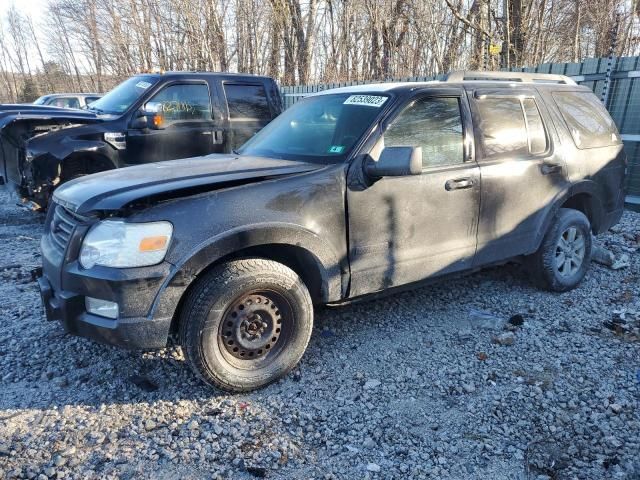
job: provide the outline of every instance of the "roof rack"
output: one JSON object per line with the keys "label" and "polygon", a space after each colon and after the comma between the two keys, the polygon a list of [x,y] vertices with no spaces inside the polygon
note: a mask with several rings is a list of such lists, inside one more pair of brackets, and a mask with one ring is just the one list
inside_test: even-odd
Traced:
{"label": "roof rack", "polygon": [[564,75],[505,71],[454,71],[447,75],[445,81],[450,83],[468,81],[496,81],[509,82],[532,83],[546,83],[557,84],[576,85],[574,80]]}

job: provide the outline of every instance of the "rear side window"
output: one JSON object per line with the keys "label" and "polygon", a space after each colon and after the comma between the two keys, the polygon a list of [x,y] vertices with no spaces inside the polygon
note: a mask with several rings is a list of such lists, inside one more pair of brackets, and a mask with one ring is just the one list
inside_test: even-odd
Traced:
{"label": "rear side window", "polygon": [[262,85],[233,84],[225,83],[224,89],[228,107],[230,119],[236,121],[271,121],[271,113],[267,96],[264,86]]}
{"label": "rear side window", "polygon": [[75,97],[54,97],[46,104],[58,107],[67,108],[80,108],[79,100]]}
{"label": "rear side window", "polygon": [[620,138],[614,122],[604,107],[591,92],[553,92],[553,97],[567,125],[577,147],[581,149],[608,146],[620,143]]}
{"label": "rear side window", "polygon": [[527,98],[495,96],[479,98],[476,103],[480,117],[478,124],[479,136],[484,159],[496,159],[501,157],[539,155],[545,153],[549,146],[548,136],[539,110],[534,98]]}
{"label": "rear side window", "polygon": [[485,159],[514,155],[528,155],[528,141],[526,125],[520,99],[513,97],[488,97],[480,99],[477,103],[481,120],[479,125],[482,147]]}

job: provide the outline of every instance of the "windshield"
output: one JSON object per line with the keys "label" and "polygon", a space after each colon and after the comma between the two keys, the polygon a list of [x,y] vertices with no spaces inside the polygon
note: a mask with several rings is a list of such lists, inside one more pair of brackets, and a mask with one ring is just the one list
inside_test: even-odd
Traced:
{"label": "windshield", "polygon": [[278,158],[330,164],[343,162],[364,132],[368,130],[381,111],[389,97],[385,95],[353,94],[330,94],[309,97],[300,101],[276,118],[241,147],[239,153],[250,155],[257,155]]}
{"label": "windshield", "polygon": [[130,78],[121,83],[101,98],[92,103],[88,108],[89,110],[107,114],[119,114],[123,113],[149,88],[158,81],[157,77],[150,75],[138,75]]}

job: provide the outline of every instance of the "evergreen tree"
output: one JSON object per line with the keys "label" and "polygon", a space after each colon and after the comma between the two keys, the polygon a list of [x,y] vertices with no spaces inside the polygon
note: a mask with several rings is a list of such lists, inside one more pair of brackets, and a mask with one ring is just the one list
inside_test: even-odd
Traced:
{"label": "evergreen tree", "polygon": [[34,81],[34,80],[30,78],[26,78],[23,84],[22,89],[18,98],[18,102],[23,103],[30,103],[37,99],[40,95],[38,91],[38,87]]}

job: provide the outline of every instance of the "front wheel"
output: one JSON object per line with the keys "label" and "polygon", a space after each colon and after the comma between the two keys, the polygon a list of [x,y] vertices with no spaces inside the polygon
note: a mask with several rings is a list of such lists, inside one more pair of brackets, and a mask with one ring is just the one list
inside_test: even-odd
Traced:
{"label": "front wheel", "polygon": [[550,291],[563,292],[575,288],[583,279],[590,264],[592,243],[590,222],[582,212],[571,209],[561,208],[547,232],[538,251],[529,257],[528,261],[531,273],[539,286]]}
{"label": "front wheel", "polygon": [[194,371],[207,383],[228,391],[243,392],[263,387],[287,374],[298,363],[306,348],[312,331],[313,321],[313,305],[307,288],[295,272],[280,263],[263,259],[252,258],[231,261],[216,267],[199,280],[187,298],[180,318],[180,342],[188,362]]}

